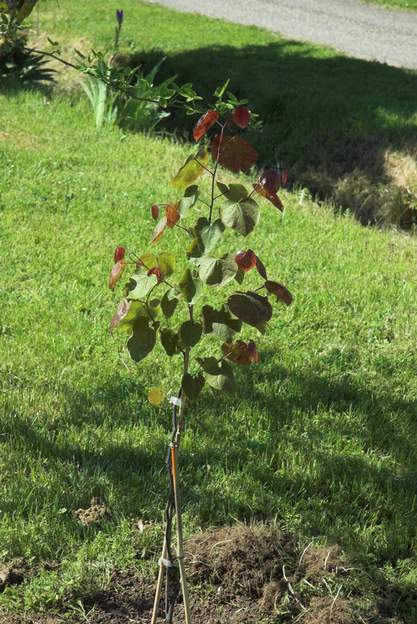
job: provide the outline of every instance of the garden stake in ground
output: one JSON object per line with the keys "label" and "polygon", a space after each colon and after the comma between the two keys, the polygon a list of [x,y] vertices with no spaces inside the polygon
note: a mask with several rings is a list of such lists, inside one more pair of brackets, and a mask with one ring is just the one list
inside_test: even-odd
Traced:
{"label": "garden stake in ground", "polygon": [[[259,362],[259,353],[254,340],[235,339],[246,325],[264,335],[273,312],[269,296],[289,306],[293,297],[284,285],[269,279],[267,270],[259,256],[250,248],[242,250],[235,240],[236,234],[246,238],[258,225],[261,210],[254,197],[258,195],[268,200],[279,210],[284,209],[277,192],[286,182],[287,174],[273,168],[265,169],[249,190],[243,184],[218,180],[221,167],[235,174],[250,171],[257,161],[257,152],[241,134],[250,126],[259,127],[257,117],[248,109],[246,101],[240,101],[228,90],[228,83],[216,90],[211,108],[203,112],[199,107],[201,100],[189,84],[177,89],[187,113],[201,115],[193,130],[194,140],[199,143],[197,151],[189,157],[171,181],[177,195],[170,203],[152,205],[150,212],[153,219],[157,221],[151,241],[152,245],[160,244],[168,230],[178,228],[185,239],[185,263],[168,251],[128,254],[122,245],[114,251],[114,265],[110,273],[109,286],[112,291],[130,266],[133,270],[111,323],[111,329],[128,332],[127,348],[132,359],[139,363],[156,347],[158,337],[167,357],[182,357],[182,375],[178,395],[170,398],[173,404],[171,440],[167,460],[169,480],[169,494],[165,512],[165,531],[151,624],[157,623],[165,577],[165,622],[173,623],[175,605],[181,592],[184,604],[185,624],[191,624],[191,610],[184,561],[184,543],[180,496],[178,464],[180,443],[185,423],[185,405],[190,406],[199,398],[205,385],[216,391],[234,394],[236,385],[231,364],[246,366]],[[205,287],[218,288],[234,286],[221,307],[213,308],[204,297]],[[162,406],[171,388],[151,387],[148,394],[149,401],[156,406]],[[240,290],[246,274],[254,270],[261,283],[249,290]],[[231,233],[232,252],[220,255],[214,252],[227,233]],[[205,175],[211,176],[208,197],[203,196],[197,182]],[[199,352],[199,348],[206,348],[215,338],[218,342],[217,352],[208,357]],[[176,527],[176,553],[172,552],[172,534],[174,515]]]}

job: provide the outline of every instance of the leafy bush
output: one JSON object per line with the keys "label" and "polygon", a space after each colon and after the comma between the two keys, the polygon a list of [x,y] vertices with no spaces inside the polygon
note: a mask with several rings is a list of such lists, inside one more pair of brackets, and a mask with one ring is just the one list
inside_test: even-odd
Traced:
{"label": "leafy bush", "polygon": [[[139,68],[126,71],[126,68],[113,62],[107,64],[101,55],[97,60],[97,75],[90,75],[82,85],[92,107],[98,129],[104,125],[111,125],[116,123],[127,130],[147,132],[153,131],[163,118],[170,116],[168,112],[160,107],[159,102],[172,95],[174,88],[175,76],[166,80],[159,84],[155,84],[155,79],[161,66],[165,59],[161,59],[146,75],[142,75]],[[124,92],[112,87],[113,84],[118,85],[121,80],[125,80],[128,87]]]}
{"label": "leafy bush", "polygon": [[48,62],[42,54],[33,51],[27,47],[27,32],[12,18],[5,13],[0,13],[0,79],[3,81],[10,80],[26,83],[45,83],[53,81],[54,70],[48,64]]}

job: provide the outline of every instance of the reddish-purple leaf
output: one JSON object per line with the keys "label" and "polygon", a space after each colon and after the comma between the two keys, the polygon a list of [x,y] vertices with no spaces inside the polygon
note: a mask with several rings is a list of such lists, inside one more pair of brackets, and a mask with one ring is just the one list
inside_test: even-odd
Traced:
{"label": "reddish-purple leaf", "polygon": [[256,268],[259,274],[266,280],[268,279],[266,269],[264,265],[258,256],[256,258]]}
{"label": "reddish-purple leaf", "polygon": [[167,217],[163,217],[157,224],[152,237],[151,243],[154,244],[159,241],[162,236],[167,225]]}
{"label": "reddish-purple leaf", "polygon": [[281,186],[285,187],[287,186],[289,174],[287,169],[285,169],[281,171]]}
{"label": "reddish-purple leaf", "polygon": [[117,261],[115,265],[113,267],[110,273],[109,280],[109,287],[112,291],[114,289],[117,282],[118,282],[124,271],[126,266],[126,261],[122,259],[118,261]]}
{"label": "reddish-purple leaf", "polygon": [[246,251],[240,251],[235,257],[235,261],[239,268],[246,272],[250,271],[252,269],[256,266],[257,261],[257,257],[255,253],[250,249]]}
{"label": "reddish-purple leaf", "polygon": [[160,267],[158,266],[149,270],[147,274],[148,276],[155,275],[156,275],[158,284],[162,282],[163,280],[162,272]]}
{"label": "reddish-purple leaf", "polygon": [[199,141],[210,129],[217,121],[219,117],[219,113],[215,110],[209,110],[204,114],[202,115],[196,124],[193,131],[193,136],[195,141]]}
{"label": "reddish-purple leaf", "polygon": [[224,343],[222,346],[223,353],[226,358],[227,359],[239,365],[248,365],[259,362],[259,353],[253,340],[246,343],[240,339],[232,343]]}
{"label": "reddish-purple leaf", "polygon": [[155,204],[151,206],[151,217],[155,220],[157,220],[159,216],[159,206]]}
{"label": "reddish-purple leaf", "polygon": [[238,106],[234,111],[232,117],[233,122],[240,128],[243,129],[247,128],[250,122],[251,114],[247,108],[243,106]]}
{"label": "reddish-purple leaf", "polygon": [[117,246],[114,252],[114,262],[116,263],[119,261],[124,259],[126,251],[124,247],[122,246]]}
{"label": "reddish-purple leaf", "polygon": [[176,204],[168,204],[165,211],[166,217],[167,225],[169,228],[173,228],[176,224],[180,218],[180,213],[178,209],[178,205]]}
{"label": "reddish-purple leaf", "polygon": [[259,194],[267,199],[280,210],[283,211],[283,205],[277,194],[278,189],[281,187],[282,181],[282,175],[278,170],[270,168],[265,170],[257,182],[253,186],[254,190]]}
{"label": "reddish-purple leaf", "polygon": [[235,173],[242,171],[248,171],[257,161],[258,155],[255,149],[244,139],[239,136],[224,136],[220,143],[221,135],[217,134],[211,142],[211,154],[214,161],[218,161],[224,167]]}
{"label": "reddish-purple leaf", "polygon": [[229,309],[237,318],[246,323],[263,331],[265,324],[272,318],[272,308],[267,298],[260,295],[255,292],[247,291],[249,292],[238,292],[231,295],[228,300],[228,305]]}
{"label": "reddish-purple leaf", "polygon": [[275,295],[277,298],[288,306],[293,302],[293,297],[289,290],[284,286],[276,282],[267,280],[265,283],[265,286],[268,292]]}

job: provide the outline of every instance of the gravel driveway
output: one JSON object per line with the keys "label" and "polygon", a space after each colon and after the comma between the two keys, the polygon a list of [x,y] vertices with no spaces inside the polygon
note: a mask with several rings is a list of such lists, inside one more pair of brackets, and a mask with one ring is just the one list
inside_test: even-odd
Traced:
{"label": "gravel driveway", "polygon": [[363,3],[359,0],[149,0],[181,11],[196,12],[238,23],[256,25],[282,34],[287,37],[315,42],[332,46],[354,57],[379,61],[395,66],[417,69],[417,12],[384,9]]}

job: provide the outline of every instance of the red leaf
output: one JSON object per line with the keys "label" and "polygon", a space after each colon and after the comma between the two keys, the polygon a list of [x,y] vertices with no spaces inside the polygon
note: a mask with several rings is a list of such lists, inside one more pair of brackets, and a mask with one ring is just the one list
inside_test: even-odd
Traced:
{"label": "red leaf", "polygon": [[148,271],[147,276],[156,275],[158,284],[162,282],[163,280],[163,278],[161,270],[159,266],[157,266]]}
{"label": "red leaf", "polygon": [[177,204],[168,204],[165,211],[166,217],[167,225],[169,228],[173,228],[176,224],[180,218],[180,212],[179,212]]}
{"label": "red leaf", "polygon": [[284,286],[276,282],[272,281],[266,281],[265,286],[268,292],[274,294],[277,298],[279,300],[283,302],[288,306],[293,302],[293,297],[289,290]]}
{"label": "red leaf", "polygon": [[167,225],[167,218],[163,217],[157,224],[155,229],[153,235],[151,242],[153,244],[159,241],[159,240],[162,236]]}
{"label": "red leaf", "polygon": [[239,268],[246,272],[247,272],[255,267],[257,262],[257,257],[255,253],[250,249],[246,251],[240,251],[235,257],[235,261]]}
{"label": "red leaf", "polygon": [[199,141],[210,129],[217,121],[219,117],[219,113],[214,110],[209,110],[204,114],[202,115],[196,124],[193,131],[193,136],[195,141]]}
{"label": "red leaf", "polygon": [[117,261],[115,265],[113,267],[110,273],[109,280],[109,287],[112,291],[113,290],[117,282],[118,282],[124,271],[126,266],[126,261],[122,259],[118,261]]}
{"label": "red leaf", "polygon": [[281,184],[284,188],[285,187],[287,186],[289,174],[287,169],[283,169],[281,173]]}
{"label": "red leaf", "polygon": [[278,173],[273,169],[268,169],[261,177],[257,183],[253,185],[254,190],[260,195],[261,195],[270,201],[277,208],[282,211],[284,206],[277,194],[277,190],[280,184],[280,177]]}
{"label": "red leaf", "polygon": [[123,260],[125,256],[125,248],[122,246],[117,246],[114,252],[114,261],[116,264],[119,260]]}
{"label": "red leaf", "polygon": [[157,220],[159,216],[159,206],[155,204],[151,206],[151,215],[154,220]]}
{"label": "red leaf", "polygon": [[259,274],[266,280],[267,280],[267,274],[265,266],[259,258],[260,257],[256,257],[256,268]]}
{"label": "red leaf", "polygon": [[243,129],[247,128],[250,122],[251,114],[247,108],[243,106],[238,106],[234,111],[232,117],[233,122],[240,128]]}
{"label": "red leaf", "polygon": [[245,140],[239,136],[225,136],[220,144],[221,135],[217,134],[213,139],[211,143],[211,153],[214,161],[218,160],[221,165],[235,173],[249,170],[257,161],[258,155],[255,149]]}
{"label": "red leaf", "polygon": [[227,359],[239,365],[248,365],[259,362],[259,354],[257,350],[256,345],[252,340],[247,343],[241,340],[238,340],[233,343],[224,343],[222,346],[223,353],[226,358]]}

